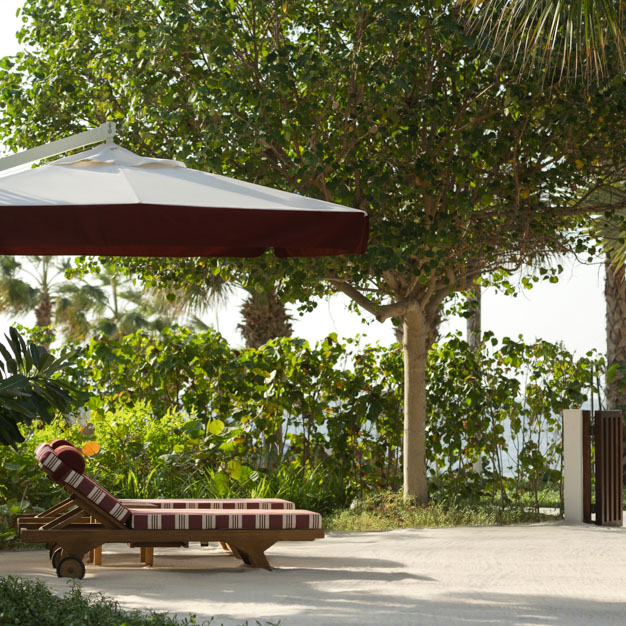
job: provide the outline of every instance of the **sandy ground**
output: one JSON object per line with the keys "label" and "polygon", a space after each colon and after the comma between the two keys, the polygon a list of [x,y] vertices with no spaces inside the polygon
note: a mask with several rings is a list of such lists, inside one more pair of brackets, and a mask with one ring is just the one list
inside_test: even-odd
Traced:
{"label": "sandy ground", "polygon": [[[86,592],[102,592],[117,599],[124,607],[197,614],[199,623],[214,616],[213,626],[267,620],[286,626],[316,624],[404,625],[540,624],[570,626],[626,623],[626,529],[553,523],[524,526],[404,530],[362,533],[329,533],[325,539],[312,542],[277,544],[267,552],[275,571],[252,570],[218,548],[156,549],[154,568],[141,567],[137,551],[118,544],[105,546],[102,568],[89,565],[82,584]],[[67,580],[57,578],[50,565],[47,552],[0,553],[0,575],[36,576],[60,592],[67,588]]]}

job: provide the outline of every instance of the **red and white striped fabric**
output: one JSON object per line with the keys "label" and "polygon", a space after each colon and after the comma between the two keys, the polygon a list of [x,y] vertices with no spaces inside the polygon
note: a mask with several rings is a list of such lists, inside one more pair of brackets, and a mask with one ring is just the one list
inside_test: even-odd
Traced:
{"label": "red and white striped fabric", "polygon": [[295,509],[294,503],[281,499],[153,499],[122,499],[121,502],[126,506],[130,508],[148,506],[155,509],[194,510],[215,509],[260,510],[274,510]]}
{"label": "red and white striped fabric", "polygon": [[233,513],[232,510],[213,510],[202,513],[198,513],[187,510],[183,511],[153,510],[131,509],[132,517],[130,521],[130,527],[134,529],[156,530],[250,530],[269,529],[273,530],[292,529],[322,529],[322,515],[309,511],[293,509],[288,511],[272,510],[262,513],[255,511],[249,511]]}
{"label": "red and white striped fabric", "polygon": [[35,451],[35,455],[40,466],[55,482],[59,482],[72,470],[56,456],[53,449],[48,444],[40,444]]}
{"label": "red and white striped fabric", "polygon": [[77,490],[98,507],[124,524],[131,516],[130,510],[105,489],[89,478],[73,470],[57,456],[55,452],[50,446],[43,444],[36,449],[36,454],[40,467],[56,482],[62,485],[67,485]]}
{"label": "red and white striped fabric", "polygon": [[106,490],[91,479],[72,470],[63,480],[64,483],[72,487],[85,496],[98,507],[109,514],[120,522],[124,523],[130,518],[131,514],[130,510]]}

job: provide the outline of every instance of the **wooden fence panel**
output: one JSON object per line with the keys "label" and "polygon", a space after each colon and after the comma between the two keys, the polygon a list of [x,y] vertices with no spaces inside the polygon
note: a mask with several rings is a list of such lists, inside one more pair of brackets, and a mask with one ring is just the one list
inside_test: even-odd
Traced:
{"label": "wooden fence panel", "polygon": [[623,424],[621,412],[617,411],[597,411],[595,415],[594,431],[595,449],[595,458],[596,518],[595,523],[599,525],[623,526],[623,471],[622,467],[623,449]]}

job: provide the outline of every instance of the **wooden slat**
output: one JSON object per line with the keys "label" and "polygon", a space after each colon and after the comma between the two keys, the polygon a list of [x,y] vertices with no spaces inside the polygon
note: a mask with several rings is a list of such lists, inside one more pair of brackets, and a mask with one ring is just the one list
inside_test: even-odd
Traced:
{"label": "wooden slat", "polygon": [[71,524],[73,521],[77,521],[80,518],[84,517],[84,510],[75,508],[64,514],[58,517],[57,517],[41,526],[42,530],[59,529],[64,528]]}
{"label": "wooden slat", "polygon": [[623,423],[620,411],[601,411],[596,413],[594,429],[596,453],[596,524],[603,525],[621,526],[623,522],[623,478],[622,467],[623,445]]}
{"label": "wooden slat", "polygon": [[68,485],[63,486],[70,494],[77,506],[84,510],[87,515],[97,520],[105,526],[112,528],[126,528],[125,525],[91,501],[79,491]]}
{"label": "wooden slat", "polygon": [[592,494],[591,489],[591,478],[592,474],[591,461],[591,420],[590,411],[586,410],[583,413],[583,422],[582,426],[583,430],[583,518],[584,523],[591,523]]}

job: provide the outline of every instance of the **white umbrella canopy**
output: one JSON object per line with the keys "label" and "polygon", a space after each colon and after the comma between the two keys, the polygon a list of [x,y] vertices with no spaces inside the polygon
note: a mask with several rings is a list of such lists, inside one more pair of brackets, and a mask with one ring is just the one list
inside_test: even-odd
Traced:
{"label": "white umbrella canopy", "polygon": [[364,211],[188,168],[182,162],[142,157],[109,141],[87,151],[54,161],[46,165],[0,178],[0,254],[139,256],[258,256],[271,247],[277,256],[321,256],[365,252],[368,238],[368,216]]}

